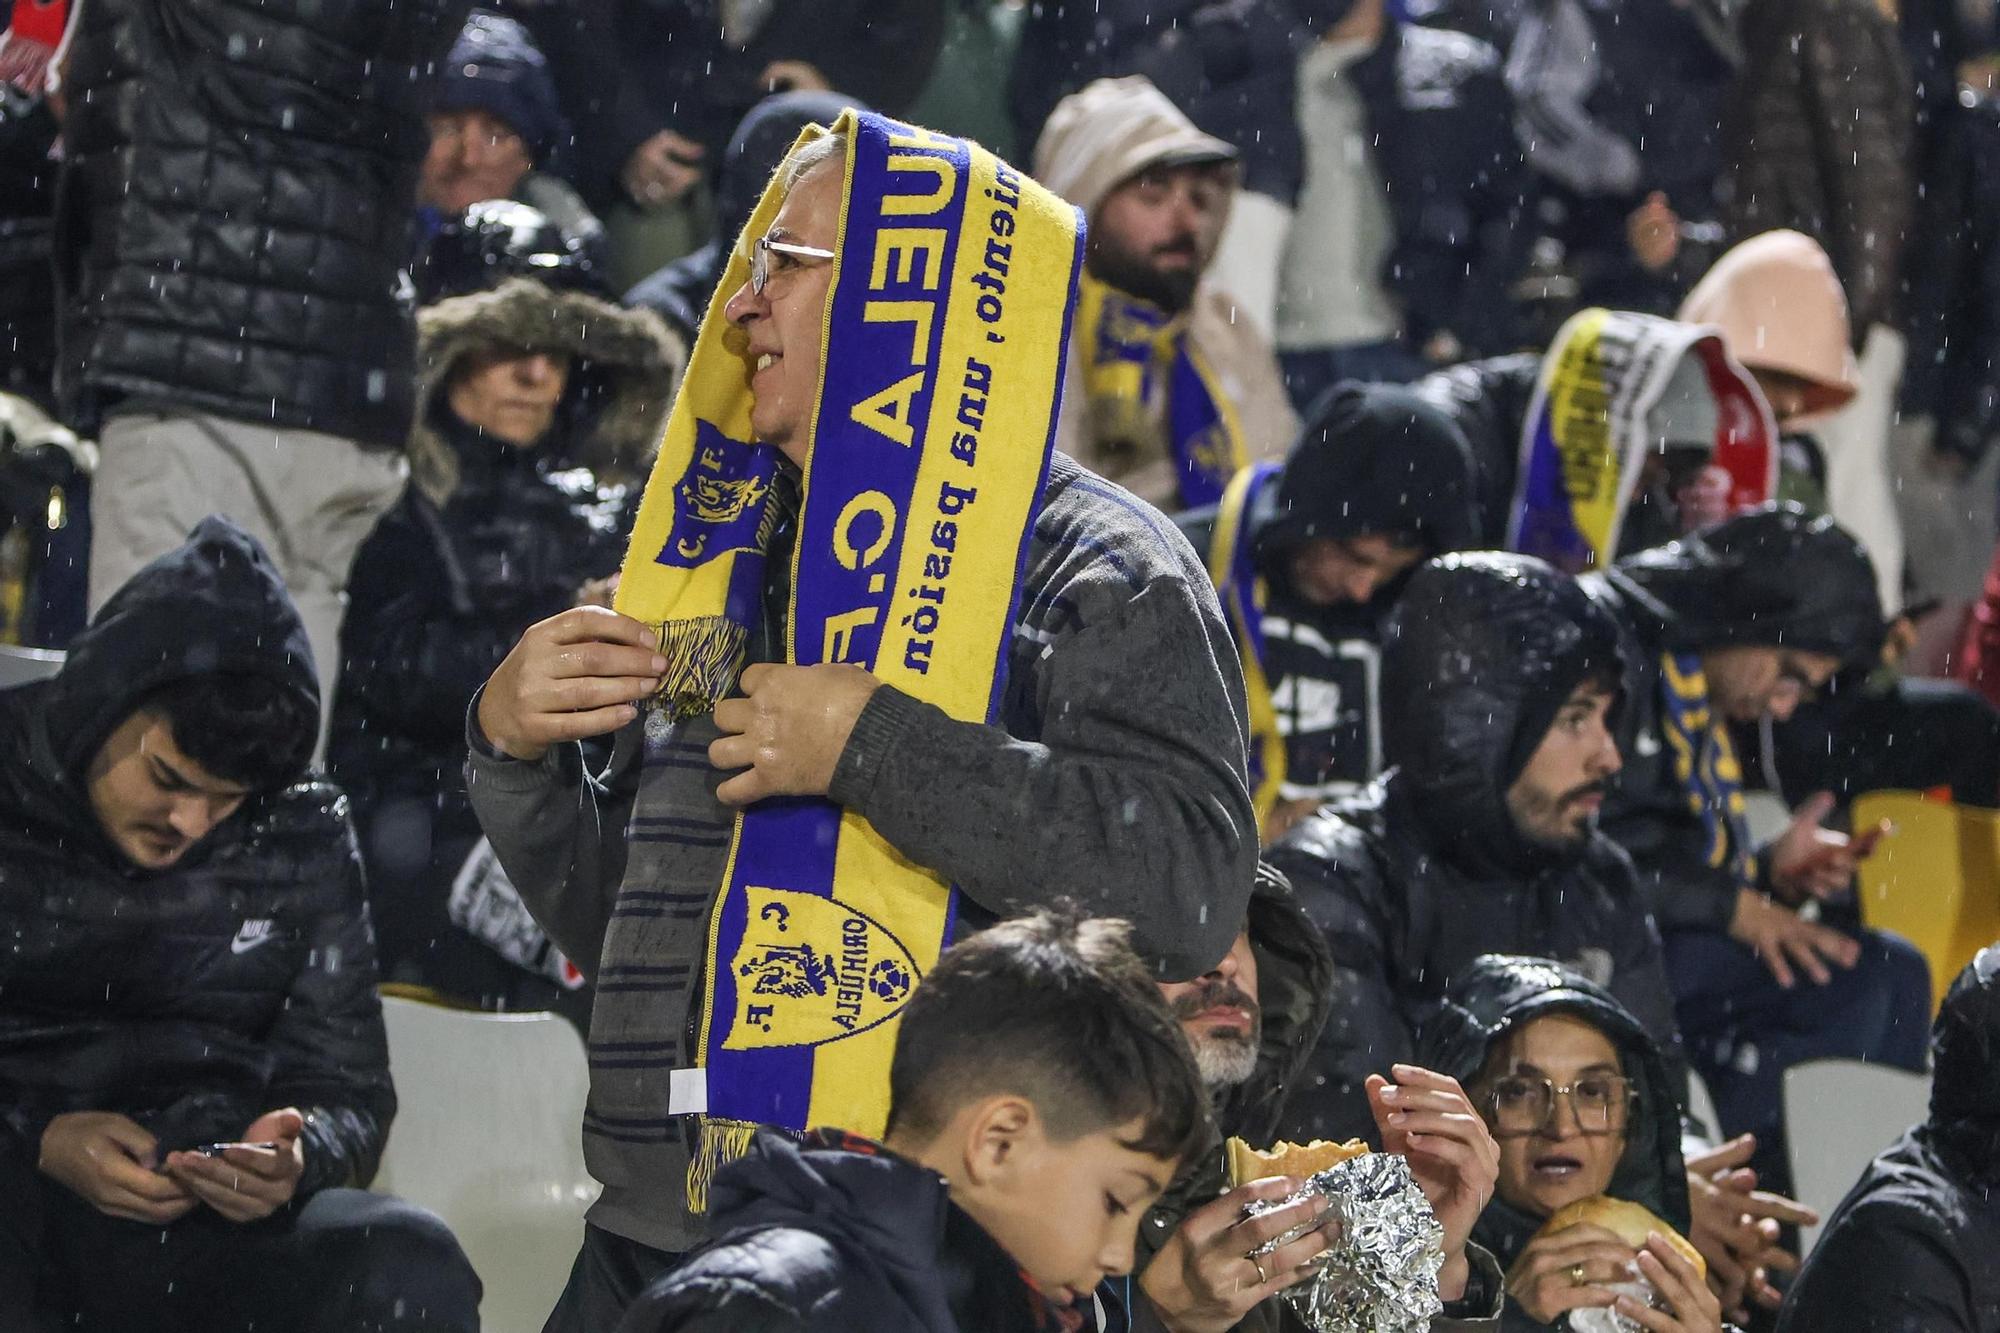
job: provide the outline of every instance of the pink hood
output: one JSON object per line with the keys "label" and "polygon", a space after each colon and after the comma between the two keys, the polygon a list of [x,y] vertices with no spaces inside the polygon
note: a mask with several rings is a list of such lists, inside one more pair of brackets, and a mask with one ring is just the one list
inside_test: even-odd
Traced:
{"label": "pink hood", "polygon": [[1676,316],[1683,321],[1720,327],[1731,355],[1747,369],[1786,372],[1810,383],[1806,415],[1818,417],[1848,404],[1858,391],[1858,369],[1850,344],[1851,331],[1845,295],[1828,255],[1815,240],[1797,231],[1777,230],[1756,235],[1724,253],[1686,298]]}

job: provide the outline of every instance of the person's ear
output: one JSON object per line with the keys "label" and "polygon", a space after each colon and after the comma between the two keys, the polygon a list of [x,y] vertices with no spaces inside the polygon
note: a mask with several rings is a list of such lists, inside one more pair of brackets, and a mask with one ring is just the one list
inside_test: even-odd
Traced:
{"label": "person's ear", "polygon": [[1043,1141],[1043,1128],[1033,1103],[1016,1094],[1001,1094],[983,1101],[965,1120],[964,1163],[966,1180],[976,1188],[999,1187],[1019,1174],[1025,1165],[1032,1159]]}

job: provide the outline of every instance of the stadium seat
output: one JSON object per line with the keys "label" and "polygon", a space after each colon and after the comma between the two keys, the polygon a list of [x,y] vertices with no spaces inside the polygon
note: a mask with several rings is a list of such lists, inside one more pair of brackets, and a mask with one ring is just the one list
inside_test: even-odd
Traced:
{"label": "stadium seat", "polygon": [[32,648],[13,645],[0,645],[0,690],[53,677],[60,669],[66,655],[60,650]]}
{"label": "stadium seat", "polygon": [[1853,804],[1853,827],[1865,828],[1886,817],[1896,829],[1859,868],[1862,911],[1867,924],[1905,937],[1923,953],[1931,970],[1934,1009],[1952,980],[1980,949],[2000,938],[2000,812],[1958,805],[1907,791],[1880,791],[1862,795]]}
{"label": "stadium seat", "polygon": [[383,1006],[399,1109],[374,1187],[429,1208],[450,1225],[484,1284],[481,1318],[485,1333],[538,1333],[562,1290],[583,1233],[583,1214],[598,1192],[581,1159],[580,1127],[588,1080],[585,1047],[569,1022],[550,1014],[500,1015],[463,1010],[387,994]]}
{"label": "stadium seat", "polygon": [[[1820,1060],[1798,1064],[1784,1072],[1784,1120],[1793,1172],[1794,1197],[1818,1211],[1824,1221],[1857,1181],[1870,1160],[1928,1114],[1930,1078],[1891,1067],[1847,1060]],[[1821,1226],[1801,1229],[1801,1249],[1808,1253],[1817,1240]]]}

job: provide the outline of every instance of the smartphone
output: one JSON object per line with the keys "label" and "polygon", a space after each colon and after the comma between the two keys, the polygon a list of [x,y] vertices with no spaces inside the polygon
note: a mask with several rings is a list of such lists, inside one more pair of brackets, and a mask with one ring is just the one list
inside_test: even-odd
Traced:
{"label": "smartphone", "polygon": [[232,1148],[256,1151],[277,1152],[281,1146],[276,1142],[242,1142],[216,1142],[196,1146],[187,1150],[208,1157],[219,1157]]}

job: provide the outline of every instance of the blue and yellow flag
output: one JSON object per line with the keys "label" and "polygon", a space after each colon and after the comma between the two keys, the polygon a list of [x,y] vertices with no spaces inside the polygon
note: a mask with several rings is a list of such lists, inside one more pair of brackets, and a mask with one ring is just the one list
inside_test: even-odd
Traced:
{"label": "blue and yellow flag", "polygon": [[[848,143],[836,269],[825,315],[825,355],[805,475],[789,613],[789,663],[851,663],[959,720],[989,722],[997,710],[1028,540],[1047,475],[1084,231],[1078,212],[977,145],[850,109],[830,130],[809,126],[798,147],[831,132]],[[956,906],[950,885],[899,855],[864,819],[823,798],[764,800],[740,815],[710,925],[700,1036],[708,1115],[688,1191],[699,1211],[714,1167],[746,1146],[752,1125],[836,1125],[870,1136],[884,1131],[897,1016],[950,937]],[[748,360],[729,345],[721,301],[748,279],[747,249],[768,229],[783,200],[775,182],[751,218],[700,333],[643,502],[618,588],[617,610],[659,627],[671,668],[658,705],[664,717],[705,712],[734,686],[748,627],[759,612],[775,449],[752,441]]]}

